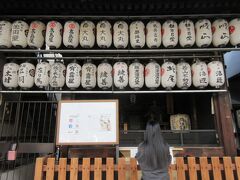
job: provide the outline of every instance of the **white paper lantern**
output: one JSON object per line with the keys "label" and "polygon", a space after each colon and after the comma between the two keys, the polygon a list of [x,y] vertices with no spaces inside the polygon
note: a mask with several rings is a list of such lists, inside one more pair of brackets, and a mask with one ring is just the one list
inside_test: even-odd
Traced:
{"label": "white paper lantern", "polygon": [[161,82],[162,86],[167,89],[172,89],[176,84],[176,65],[173,63],[168,61],[164,63],[163,62],[161,69],[161,76],[162,74]]}
{"label": "white paper lantern", "polygon": [[214,21],[212,25],[213,39],[213,45],[216,47],[224,47],[228,44],[229,40],[229,29],[228,22],[224,19],[218,19]]}
{"label": "white paper lantern", "polygon": [[191,71],[191,66],[187,63],[183,61],[181,61],[181,62],[177,64],[177,87],[181,89],[187,89],[191,86],[192,82]]}
{"label": "white paper lantern", "polygon": [[130,43],[133,48],[140,48],[144,47],[145,43],[145,24],[144,26],[143,22],[139,21],[135,21],[130,24]]}
{"label": "white paper lantern", "polygon": [[18,84],[21,88],[26,89],[33,87],[34,83],[35,71],[35,66],[32,64],[28,62],[26,62],[21,64],[20,63],[19,69],[18,80]]}
{"label": "white paper lantern", "polygon": [[129,39],[128,34],[128,24],[124,21],[119,21],[115,22],[115,23],[113,27],[113,38],[114,46],[117,48],[126,48],[128,44]]}
{"label": "white paper lantern", "polygon": [[191,128],[190,118],[189,115],[185,114],[174,114],[176,115],[172,115],[170,116],[171,130],[190,130]]}
{"label": "white paper lantern", "polygon": [[80,28],[79,41],[82,48],[92,48],[94,46],[95,42],[95,26],[93,22],[89,21],[85,21],[81,23]]}
{"label": "white paper lantern", "polygon": [[208,74],[208,69],[206,63],[198,60],[193,64],[192,65],[192,73],[193,85],[198,88],[202,89],[208,86],[209,81]]}
{"label": "white paper lantern", "polygon": [[19,65],[13,62],[11,62],[6,64],[5,64],[3,68],[3,77],[2,79],[4,87],[8,88],[9,89],[15,88],[18,87],[18,77]]}
{"label": "white paper lantern", "polygon": [[128,84],[128,67],[126,63],[124,62],[116,62],[113,67],[114,80],[114,84],[117,88],[122,89],[124,89]]}
{"label": "white paper lantern", "polygon": [[137,90],[141,89],[143,87],[144,83],[144,67],[141,63],[136,60],[134,62],[130,64],[129,69],[129,85],[132,89]]}
{"label": "white paper lantern", "polygon": [[112,42],[112,28],[111,24],[107,21],[100,21],[100,23],[99,21],[97,25],[97,29],[96,33],[97,31],[96,37],[97,35],[97,43],[100,48],[109,48],[111,46]]}
{"label": "white paper lantern", "polygon": [[0,48],[10,48],[12,45],[11,40],[11,36],[12,24],[10,22],[6,21],[0,21]]}
{"label": "white paper lantern", "polygon": [[50,86],[56,89],[60,89],[64,86],[65,82],[66,71],[66,67],[63,63],[56,61],[55,63],[51,65],[50,74]]}
{"label": "white paper lantern", "polygon": [[18,47],[25,48],[27,45],[27,39],[29,27],[27,23],[23,21],[19,20],[15,21],[14,21],[12,25],[11,40],[11,42],[13,46]]}
{"label": "white paper lantern", "polygon": [[169,20],[165,21],[162,27],[162,39],[164,47],[168,48],[172,48],[176,46],[178,42],[178,26],[176,22],[172,20]]}
{"label": "white paper lantern", "polygon": [[230,39],[230,43],[234,46],[240,46],[240,18],[236,18],[232,20],[229,23],[229,27]]}
{"label": "white paper lantern", "polygon": [[146,43],[149,48],[156,48],[160,47],[161,43],[161,24],[157,21],[150,21],[146,26]]}
{"label": "white paper lantern", "polygon": [[147,87],[151,89],[155,89],[159,87],[161,83],[161,68],[159,64],[155,61],[151,60],[145,67],[145,83],[146,87]]}
{"label": "white paper lantern", "polygon": [[66,47],[71,48],[76,48],[78,46],[79,42],[79,24],[77,22],[73,21],[67,21],[64,26],[63,41],[63,43]]}
{"label": "white paper lantern", "polygon": [[97,72],[97,79],[98,87],[103,89],[107,89],[111,87],[112,87],[112,83],[113,79],[112,74],[112,67],[107,61],[103,61],[102,63],[98,65]]}
{"label": "white paper lantern", "polygon": [[89,90],[90,89],[94,88],[96,85],[96,73],[97,69],[95,65],[90,62],[92,61],[89,61],[83,65],[82,68],[82,87]]}
{"label": "white paper lantern", "polygon": [[51,21],[49,22],[48,22],[46,30],[46,35],[45,39],[46,41],[46,45],[50,47],[51,49],[55,49],[60,47],[62,42],[62,26],[59,22],[55,21]]}
{"label": "white paper lantern", "polygon": [[183,47],[190,47],[194,45],[195,41],[195,31],[193,22],[190,20],[184,20],[179,23],[179,42],[182,48]]}
{"label": "white paper lantern", "polygon": [[46,28],[45,24],[40,21],[35,21],[31,22],[28,35],[27,40],[28,46],[34,48],[41,48],[43,46],[44,42]]}
{"label": "white paper lantern", "polygon": [[211,44],[212,40],[211,21],[210,23],[210,21],[206,19],[202,19],[202,20],[197,21],[195,25],[196,37],[196,45],[199,47],[207,47]]}
{"label": "white paper lantern", "polygon": [[35,85],[39,87],[39,88],[43,88],[48,86],[49,85],[50,73],[51,66],[50,65],[47,61],[43,61],[39,63],[38,63],[36,67],[35,80]]}
{"label": "white paper lantern", "polygon": [[71,89],[75,89],[79,87],[81,83],[81,66],[75,61],[73,62],[69,64],[68,64],[66,72],[66,83],[67,87]]}
{"label": "white paper lantern", "polygon": [[224,85],[225,81],[225,78],[223,65],[221,61],[213,61],[209,63],[208,64],[209,81],[209,85],[213,87],[218,88]]}

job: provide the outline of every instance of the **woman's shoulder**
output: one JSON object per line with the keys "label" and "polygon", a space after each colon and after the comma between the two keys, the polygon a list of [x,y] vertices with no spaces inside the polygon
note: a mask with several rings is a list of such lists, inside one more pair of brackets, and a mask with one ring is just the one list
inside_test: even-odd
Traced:
{"label": "woman's shoulder", "polygon": [[142,142],[138,144],[138,148],[143,146],[144,142]]}
{"label": "woman's shoulder", "polygon": [[144,143],[142,141],[138,146],[138,151],[143,151],[144,149]]}
{"label": "woman's shoulder", "polygon": [[144,150],[143,143],[143,142],[138,145],[138,150],[135,157],[138,159],[140,159],[142,156]]}

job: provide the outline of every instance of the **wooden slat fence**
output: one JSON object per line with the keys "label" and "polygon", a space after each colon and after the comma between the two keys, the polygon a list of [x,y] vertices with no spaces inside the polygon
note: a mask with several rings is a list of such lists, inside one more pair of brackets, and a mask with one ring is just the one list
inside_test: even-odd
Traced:
{"label": "wooden slat fence", "polygon": [[[59,162],[55,164],[55,158],[37,158],[36,160],[34,180],[54,180],[52,179],[64,180],[68,179],[72,180],[76,180],[80,179],[85,180],[90,180],[91,178],[95,180],[114,180],[114,178],[120,180],[137,180],[141,178],[140,168],[137,164],[136,159],[132,158],[128,161],[124,158],[119,158],[118,164],[114,164],[114,158],[107,158],[106,163],[102,163],[104,159],[100,158],[95,158],[93,164],[90,163],[92,159],[88,158],[83,158],[81,165],[78,158],[73,158],[69,159],[69,164],[67,158],[60,158]],[[220,180],[224,179],[229,180],[240,179],[240,157],[230,158],[232,157],[225,157],[221,158],[217,157],[210,157],[212,158],[202,157],[198,158],[192,157],[185,158],[181,157],[176,157],[176,164],[169,165],[169,170],[170,180],[198,180],[196,179],[208,180],[212,179],[216,180]],[[91,177],[91,173],[93,174]]]}

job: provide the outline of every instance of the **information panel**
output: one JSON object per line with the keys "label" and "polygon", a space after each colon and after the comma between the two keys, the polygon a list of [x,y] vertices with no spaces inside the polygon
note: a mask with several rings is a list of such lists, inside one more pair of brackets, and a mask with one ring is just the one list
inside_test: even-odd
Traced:
{"label": "information panel", "polygon": [[57,136],[56,145],[88,145],[111,144],[119,144],[119,121],[118,100],[64,100],[59,102],[58,106],[57,129]]}

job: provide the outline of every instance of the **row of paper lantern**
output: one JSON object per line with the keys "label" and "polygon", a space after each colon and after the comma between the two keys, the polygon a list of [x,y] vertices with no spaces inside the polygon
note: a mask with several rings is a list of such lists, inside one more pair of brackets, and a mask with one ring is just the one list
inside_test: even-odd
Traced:
{"label": "row of paper lantern", "polygon": [[208,84],[213,87],[218,88],[222,86],[225,82],[225,78],[223,65],[221,61],[212,61],[207,64],[203,61],[197,60],[190,67],[190,64],[182,60],[176,65],[173,62],[167,61],[160,66],[156,61],[152,60],[145,66],[136,60],[128,66],[125,62],[120,61],[115,63],[113,67],[106,61],[104,61],[96,67],[90,60],[88,62],[84,63],[82,67],[75,61],[67,65],[67,67],[62,63],[57,61],[50,65],[47,61],[43,61],[37,64],[36,69],[34,65],[29,62],[25,62],[19,65],[13,62],[8,63],[4,65],[3,76],[3,85],[7,88],[11,89],[19,86],[25,89],[31,88],[35,85],[41,88],[49,86],[49,85],[54,88],[61,88],[66,84],[67,88],[75,89],[82,85],[83,88],[88,89],[94,88],[97,84],[99,88],[106,89],[111,88],[113,83],[118,89],[123,89],[129,85],[131,89],[140,90],[144,85],[144,81],[147,88],[155,89],[162,85],[163,88],[170,89],[174,88],[176,86],[181,89],[188,89],[192,84],[198,88],[204,88],[208,86]]}
{"label": "row of paper lantern", "polygon": [[[234,46],[240,45],[240,18],[235,18],[228,23],[225,19],[217,19],[211,24],[210,20],[204,19],[198,20],[195,24],[190,20],[183,20],[178,24],[172,20],[165,21],[162,26],[158,21],[151,21],[147,23],[146,28],[143,22],[137,21],[132,22],[128,31],[128,24],[124,21],[118,21],[114,23],[112,34],[112,25],[107,21],[101,21],[96,24],[96,41],[99,48],[109,48],[113,43],[116,48],[126,48],[128,45],[130,33],[130,43],[132,48],[141,48],[145,46],[145,44],[150,48],[160,48],[161,42],[165,48],[174,48],[179,43],[183,47],[192,47],[195,43],[199,47],[208,47],[212,42],[215,47],[225,47],[230,42]],[[35,48],[40,48],[44,45],[44,41],[46,41],[46,45],[51,48],[59,48],[63,42],[64,45],[69,48],[76,48],[79,44],[83,48],[92,48],[95,44],[95,26],[93,22],[89,21],[83,21],[80,25],[75,21],[67,21],[64,25],[64,30],[62,36],[62,25],[57,21],[51,21],[47,23],[47,27],[42,21],[35,21],[31,22],[30,26],[25,22],[21,20],[17,20],[12,23],[5,21],[0,21],[0,47],[9,48],[12,46],[26,48],[27,46]]]}

